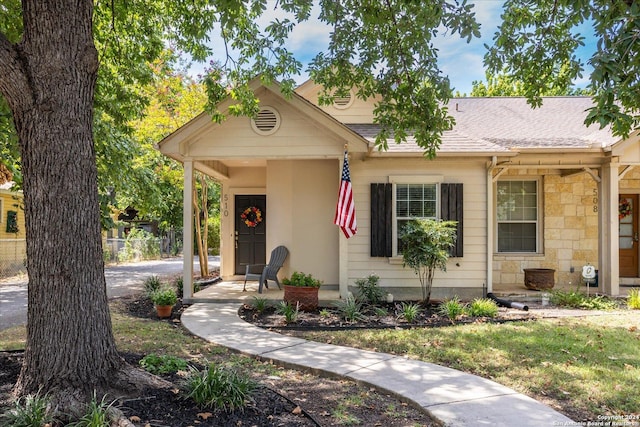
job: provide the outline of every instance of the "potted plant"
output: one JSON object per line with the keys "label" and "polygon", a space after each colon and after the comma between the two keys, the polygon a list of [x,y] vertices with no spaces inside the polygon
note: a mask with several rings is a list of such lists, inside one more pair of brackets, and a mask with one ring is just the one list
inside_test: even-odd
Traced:
{"label": "potted plant", "polygon": [[177,296],[175,290],[171,288],[166,287],[158,290],[152,293],[151,298],[154,304],[159,318],[166,318],[170,317],[173,307],[177,301]]}
{"label": "potted plant", "polygon": [[284,290],[284,301],[289,304],[294,305],[299,304],[299,308],[304,311],[313,311],[317,309],[318,305],[318,296],[319,288],[323,282],[315,278],[310,274],[305,274],[301,272],[294,272],[290,278],[286,278],[283,280]]}

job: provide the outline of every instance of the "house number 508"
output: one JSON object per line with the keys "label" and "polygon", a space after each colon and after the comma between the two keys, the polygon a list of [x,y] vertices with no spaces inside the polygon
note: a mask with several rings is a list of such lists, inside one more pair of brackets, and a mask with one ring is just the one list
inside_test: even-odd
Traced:
{"label": "house number 508", "polygon": [[593,212],[598,212],[598,191],[599,190],[595,189],[593,191]]}

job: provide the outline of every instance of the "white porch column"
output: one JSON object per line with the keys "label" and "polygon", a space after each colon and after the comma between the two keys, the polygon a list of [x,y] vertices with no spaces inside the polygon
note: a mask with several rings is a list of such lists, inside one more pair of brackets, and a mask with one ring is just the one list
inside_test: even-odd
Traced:
{"label": "white porch column", "polygon": [[619,246],[618,203],[619,191],[618,174],[619,166],[616,159],[612,159],[611,163],[604,164],[601,169],[602,174],[600,183],[599,212],[600,229],[599,248],[599,269],[598,273],[599,287],[605,294],[614,296],[619,295]]}
{"label": "white porch column", "polygon": [[493,190],[494,186],[493,177],[493,164],[495,164],[495,159],[494,157],[493,162],[487,171],[486,184],[486,216],[487,214],[486,223],[486,264],[487,262],[486,271],[486,287],[487,293],[493,292],[493,271],[494,235],[494,211]]}
{"label": "white porch column", "polygon": [[193,265],[194,261],[193,256],[194,251],[193,242],[194,237],[193,222],[193,174],[194,176],[193,161],[190,159],[186,159],[183,163],[184,173],[183,208],[183,299],[187,301],[193,297]]}

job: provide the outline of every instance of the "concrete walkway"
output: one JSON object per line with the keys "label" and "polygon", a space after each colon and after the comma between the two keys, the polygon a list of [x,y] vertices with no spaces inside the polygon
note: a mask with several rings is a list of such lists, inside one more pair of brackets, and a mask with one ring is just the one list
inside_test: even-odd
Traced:
{"label": "concrete walkway", "polygon": [[434,417],[449,426],[535,427],[573,425],[572,420],[533,399],[518,393],[511,389],[486,379],[437,365],[408,359],[393,355],[307,341],[302,339],[285,336],[256,327],[239,318],[237,312],[239,307],[237,303],[198,303],[189,307],[182,315],[182,324],[192,333],[206,340],[286,367],[307,370],[320,374],[345,377],[377,388],[423,408]]}

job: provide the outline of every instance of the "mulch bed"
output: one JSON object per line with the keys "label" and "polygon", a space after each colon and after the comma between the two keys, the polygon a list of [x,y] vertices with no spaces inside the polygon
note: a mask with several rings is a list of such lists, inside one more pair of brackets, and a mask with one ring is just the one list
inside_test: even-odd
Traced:
{"label": "mulch bed", "polygon": [[[394,397],[346,380],[324,378],[296,371],[283,369],[278,377],[259,377],[261,385],[246,408],[232,412],[206,410],[198,407],[191,401],[183,397],[184,393],[178,391],[183,378],[178,375],[160,375],[177,386],[174,390],[149,389],[133,398],[117,400],[114,404],[138,427],[165,427],[210,426],[222,427],[267,426],[289,426],[293,427],[349,425],[396,427],[415,426],[439,426],[439,422],[433,420],[424,412],[400,401]],[[0,415],[11,406],[11,391],[18,377],[24,352],[13,352],[0,352]],[[153,304],[148,298],[130,298],[122,298],[127,313],[133,316],[167,322],[179,326],[181,314],[186,307],[179,302],[174,307],[171,318],[163,320],[157,318]],[[121,354],[129,364],[137,365],[143,354]],[[355,404],[348,400],[357,396]]]}
{"label": "mulch bed", "polygon": [[[363,329],[389,329],[425,327],[440,327],[453,325],[452,321],[438,313],[435,305],[423,307],[417,317],[410,323],[402,317],[402,303],[382,303],[377,306],[386,310],[387,315],[377,315],[371,309],[362,311],[364,315],[361,319],[354,321],[348,321],[344,319],[336,308],[322,309],[307,312],[299,311],[296,321],[291,323],[287,323],[284,316],[278,313],[276,307],[270,306],[260,312],[252,304],[244,304],[239,311],[239,316],[244,320],[262,328],[271,329],[282,333],[321,330],[325,331]],[[513,309],[500,308],[497,316],[492,318],[463,316],[455,320],[455,324],[487,322],[500,323],[512,321],[532,320],[538,318],[530,312]]]}

